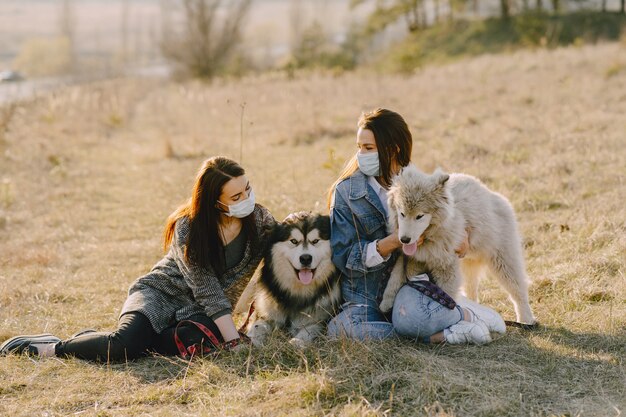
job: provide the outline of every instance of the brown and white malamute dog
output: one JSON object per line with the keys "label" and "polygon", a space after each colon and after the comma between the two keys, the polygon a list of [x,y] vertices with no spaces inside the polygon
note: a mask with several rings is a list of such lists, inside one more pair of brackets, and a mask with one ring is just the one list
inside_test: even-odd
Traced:
{"label": "brown and white malamute dog", "polygon": [[256,280],[255,301],[255,320],[248,330],[248,334],[255,346],[263,345],[267,337],[275,327],[287,330],[293,338],[289,342],[299,346],[303,346],[325,331],[327,321],[335,314],[341,300],[341,296],[337,270],[331,261],[330,230],[330,220],[328,216],[306,212],[298,212],[290,215],[282,222],[276,224],[270,232],[260,276]]}

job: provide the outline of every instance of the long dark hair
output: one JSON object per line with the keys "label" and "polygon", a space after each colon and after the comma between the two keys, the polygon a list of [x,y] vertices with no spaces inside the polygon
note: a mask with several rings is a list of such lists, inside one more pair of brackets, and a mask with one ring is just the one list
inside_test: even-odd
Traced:
{"label": "long dark hair", "polygon": [[[163,247],[166,252],[174,237],[175,225],[180,218],[188,217],[189,225],[189,233],[186,244],[185,257],[187,261],[205,268],[211,267],[220,276],[224,271],[224,245],[219,233],[218,225],[221,212],[215,207],[218,200],[226,183],[233,178],[245,175],[244,169],[234,161],[225,157],[219,156],[205,160],[198,173],[193,188],[191,197],[187,202],[176,209],[168,218],[163,235]],[[253,244],[253,250],[257,245],[257,236],[254,215],[253,213],[242,220],[242,231]]]}
{"label": "long dark hair", "polygon": [[[380,174],[381,183],[387,187],[391,185],[392,176],[391,169],[392,160],[395,158],[398,164],[402,167],[407,166],[410,162],[413,141],[411,133],[404,119],[397,113],[387,109],[378,108],[372,111],[362,113],[357,124],[358,128],[366,129],[372,131],[375,139],[380,165]],[[332,196],[338,183],[354,174],[358,169],[358,164],[356,154],[349,161],[337,180],[332,185],[329,190],[327,198],[328,208],[330,208]]]}

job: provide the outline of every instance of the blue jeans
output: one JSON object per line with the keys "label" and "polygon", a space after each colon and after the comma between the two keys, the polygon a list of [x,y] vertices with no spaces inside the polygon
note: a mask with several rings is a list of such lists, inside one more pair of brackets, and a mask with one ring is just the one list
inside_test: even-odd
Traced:
{"label": "blue jeans", "polygon": [[[391,323],[385,317],[378,309],[376,299],[363,293],[355,294],[353,292],[343,293],[347,302],[342,307],[342,311],[328,323],[328,336],[332,338],[345,337],[361,340],[379,340],[388,338],[398,335],[428,343],[431,336],[459,322],[463,317],[462,309],[458,306],[454,309],[450,310],[422,293],[408,286],[403,286],[395,297]],[[363,290],[372,288],[366,285],[360,286]],[[349,300],[356,297],[356,302]],[[354,289],[354,283],[352,283],[352,292]]]}

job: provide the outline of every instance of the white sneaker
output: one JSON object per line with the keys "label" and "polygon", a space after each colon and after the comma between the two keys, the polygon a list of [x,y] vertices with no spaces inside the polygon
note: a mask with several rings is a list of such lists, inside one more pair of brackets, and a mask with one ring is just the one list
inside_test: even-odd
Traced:
{"label": "white sneaker", "polygon": [[469,322],[462,320],[455,324],[444,330],[444,337],[446,341],[451,344],[463,344],[468,343],[480,345],[491,342],[491,338],[489,330],[483,321]]}
{"label": "white sneaker", "polygon": [[488,307],[475,302],[463,296],[458,296],[456,299],[458,305],[470,311],[473,315],[472,322],[481,321],[485,323],[488,329],[492,332],[503,334],[506,332],[506,326],[504,321],[498,312]]}

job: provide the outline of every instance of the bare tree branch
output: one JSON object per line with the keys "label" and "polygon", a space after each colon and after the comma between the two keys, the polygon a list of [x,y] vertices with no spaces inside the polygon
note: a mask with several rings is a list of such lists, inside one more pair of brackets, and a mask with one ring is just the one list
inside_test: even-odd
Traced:
{"label": "bare tree branch", "polygon": [[161,45],[162,52],[165,57],[176,63],[193,76],[208,78],[212,77],[224,69],[241,39],[241,29],[243,22],[249,11],[252,0],[230,0],[226,2],[219,0],[182,0],[182,29],[163,28],[164,35]]}

